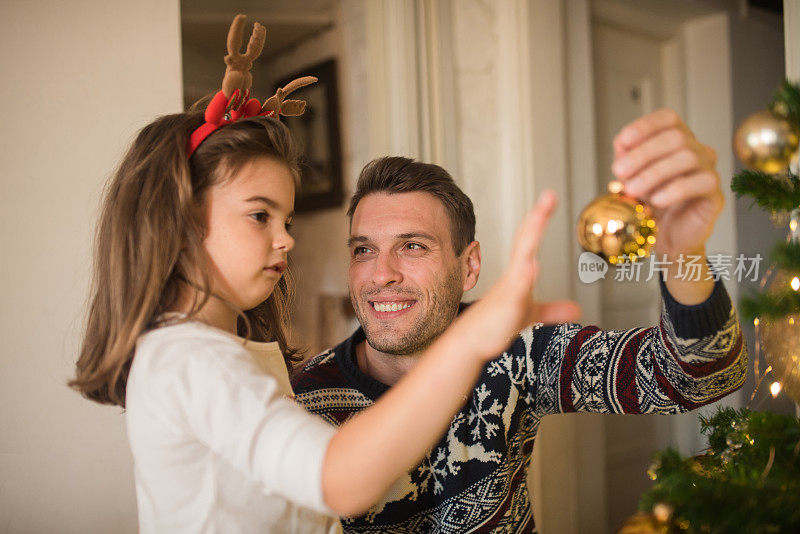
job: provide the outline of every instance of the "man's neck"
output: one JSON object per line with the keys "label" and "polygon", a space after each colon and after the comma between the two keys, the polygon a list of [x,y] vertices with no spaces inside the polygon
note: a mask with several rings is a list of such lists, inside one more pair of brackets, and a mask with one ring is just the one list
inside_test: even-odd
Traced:
{"label": "man's neck", "polygon": [[373,348],[364,340],[355,346],[356,360],[359,368],[363,373],[380,382],[389,386],[396,384],[417,362],[420,354],[406,355],[400,355],[388,354],[378,351]]}

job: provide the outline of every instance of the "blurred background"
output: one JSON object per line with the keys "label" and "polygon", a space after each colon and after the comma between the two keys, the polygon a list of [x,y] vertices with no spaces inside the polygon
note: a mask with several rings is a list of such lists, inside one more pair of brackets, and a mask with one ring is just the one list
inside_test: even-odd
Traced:
{"label": "blurred background", "polygon": [[[136,509],[131,461],[121,409],[92,404],[65,387],[76,360],[89,282],[93,227],[104,184],[136,131],[158,115],[180,111],[202,96],[217,91],[223,74],[226,32],[235,13],[249,14],[247,36],[254,20],[267,26],[267,45],[254,70],[253,95],[263,100],[295,75],[316,74],[321,83],[296,95],[310,102],[306,117],[285,119],[306,148],[292,259],[299,281],[294,320],[296,337],[311,355],[347,337],[355,326],[347,295],[346,203],[362,165],[385,154],[410,156],[445,166],[475,203],[483,260],[480,284],[466,298],[477,299],[503,269],[515,225],[543,188],[556,189],[561,201],[542,250],[541,298],[574,298],[584,306],[582,322],[612,329],[650,325],[658,321],[658,290],[654,283],[603,281],[588,285],[578,281],[575,224],[578,214],[610,181],[611,140],[624,123],[664,105],[678,110],[700,139],[717,150],[727,203],[708,248],[709,253],[763,255],[786,232],[772,226],[763,212],[731,197],[728,186],[736,167],[730,144],[735,125],[752,112],[763,108],[787,71],[800,78],[800,57],[784,58],[784,50],[800,50],[800,6],[790,0],[304,0],[142,0],[135,2],[88,0],[6,0],[0,3],[0,40],[2,44],[0,202],[0,532],[137,532]],[[671,444],[690,454],[704,448],[695,413],[677,417],[562,415],[543,420],[530,473],[537,526],[544,533],[609,533],[636,509],[638,498],[650,483],[646,473],[652,452]],[[758,398],[758,408],[792,412],[789,400]],[[736,406],[748,404],[753,383],[725,401]],[[734,299],[756,283],[731,281],[726,284]],[[744,325],[752,352],[752,327]]]}

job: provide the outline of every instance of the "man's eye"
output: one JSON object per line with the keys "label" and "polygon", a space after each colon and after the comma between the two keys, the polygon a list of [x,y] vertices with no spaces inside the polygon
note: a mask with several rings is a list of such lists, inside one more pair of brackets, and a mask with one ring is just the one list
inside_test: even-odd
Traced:
{"label": "man's eye", "polygon": [[422,244],[412,242],[407,244],[406,247],[407,248],[411,250],[425,250],[425,248]]}
{"label": "man's eye", "polygon": [[370,251],[369,250],[368,248],[363,246],[358,246],[353,249],[353,255],[355,256],[364,254]]}
{"label": "man's eye", "polygon": [[264,223],[268,220],[268,216],[266,212],[257,212],[255,213],[251,213],[250,216],[252,219],[259,223]]}

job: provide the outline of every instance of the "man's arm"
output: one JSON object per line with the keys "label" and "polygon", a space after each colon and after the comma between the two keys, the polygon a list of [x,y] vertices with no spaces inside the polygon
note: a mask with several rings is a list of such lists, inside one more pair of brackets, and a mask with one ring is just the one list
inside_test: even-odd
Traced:
{"label": "man's arm", "polygon": [[702,261],[701,272],[690,279],[679,276],[680,260],[694,256],[705,257],[705,244],[724,205],[714,150],[698,141],[674,110],[662,109],[636,120],[624,127],[614,140],[613,172],[622,181],[625,192],[651,205],[659,229],[654,253],[668,265],[661,288],[663,302],[659,326],[625,331],[603,331],[594,326],[562,325],[541,328],[530,335],[530,341],[518,347],[517,356],[523,355],[528,375],[528,398],[537,412],[588,411],[623,413],[661,412],[668,413],[684,411],[715,400],[740,387],[746,374],[747,355],[735,311],[721,282],[714,282],[706,263]]}
{"label": "man's arm", "polygon": [[[664,281],[669,294],[678,302],[685,305],[695,305],[703,302],[711,295],[714,288],[714,282],[707,263],[702,261],[699,265],[700,273],[688,279],[679,272],[680,256],[666,256],[667,266]],[[683,259],[693,256],[705,258],[706,254],[704,246],[694,252],[689,252]]]}
{"label": "man's arm", "polygon": [[663,300],[661,318],[657,327],[602,331],[599,327],[568,324],[544,326],[526,331],[507,354],[491,365],[511,367],[512,362],[503,360],[514,357],[525,370],[525,396],[532,410],[539,415],[568,412],[625,413],[681,413],[715,401],[741,387],[747,371],[747,353],[736,314],[722,282],[712,283],[712,292],[706,300],[694,305],[684,305],[673,298],[662,282],[661,287]]}

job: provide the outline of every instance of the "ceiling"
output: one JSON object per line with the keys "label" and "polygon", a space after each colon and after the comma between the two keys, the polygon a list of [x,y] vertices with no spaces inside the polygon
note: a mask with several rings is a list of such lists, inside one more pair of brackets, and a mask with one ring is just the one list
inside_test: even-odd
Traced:
{"label": "ceiling", "polygon": [[331,25],[338,0],[233,0],[229,1],[215,0],[182,0],[181,5],[182,34],[183,46],[194,50],[203,55],[225,55],[227,32],[233,17],[238,13],[245,13],[248,17],[243,45],[246,45],[253,23],[257,21],[264,25],[267,31],[267,39],[259,61],[268,61],[274,56],[303,42]]}

